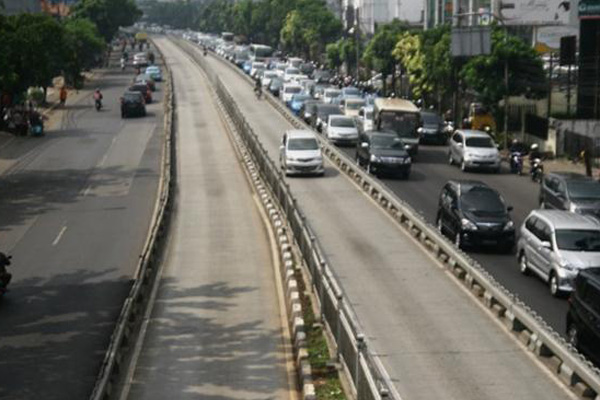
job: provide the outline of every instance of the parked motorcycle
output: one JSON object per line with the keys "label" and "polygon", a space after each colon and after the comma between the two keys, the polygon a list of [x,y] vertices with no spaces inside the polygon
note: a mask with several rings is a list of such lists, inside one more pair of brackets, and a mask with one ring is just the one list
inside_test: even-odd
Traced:
{"label": "parked motorcycle", "polygon": [[515,173],[519,175],[523,174],[522,173],[523,167],[523,153],[519,152],[514,151],[516,152],[511,152],[510,159],[510,167],[511,173]]}
{"label": "parked motorcycle", "polygon": [[544,169],[542,161],[540,158],[536,158],[532,160],[530,169],[530,173],[532,181],[537,182],[541,182],[541,181],[543,177],[543,169]]}

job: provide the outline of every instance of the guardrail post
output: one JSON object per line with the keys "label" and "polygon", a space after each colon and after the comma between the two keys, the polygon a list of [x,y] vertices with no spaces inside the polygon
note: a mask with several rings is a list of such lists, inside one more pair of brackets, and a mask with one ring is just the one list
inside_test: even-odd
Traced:
{"label": "guardrail post", "polygon": [[359,381],[360,361],[360,357],[362,352],[364,348],[364,334],[360,333],[356,335],[357,352],[356,354],[355,375],[354,379],[355,383],[356,392],[358,395],[359,391]]}
{"label": "guardrail post", "polygon": [[342,294],[338,294],[336,295],[337,305],[337,316],[336,349],[336,358],[339,363],[341,363],[341,352],[339,342],[340,342],[341,332],[341,315],[343,303],[343,298]]}
{"label": "guardrail post", "polygon": [[[321,260],[320,263],[321,276],[320,277],[321,283],[319,289],[319,297],[321,317],[321,321],[322,321],[327,318],[325,318],[324,298],[325,276],[324,272],[326,264],[325,261]],[[314,242],[313,237],[311,237],[311,242],[315,243]]]}

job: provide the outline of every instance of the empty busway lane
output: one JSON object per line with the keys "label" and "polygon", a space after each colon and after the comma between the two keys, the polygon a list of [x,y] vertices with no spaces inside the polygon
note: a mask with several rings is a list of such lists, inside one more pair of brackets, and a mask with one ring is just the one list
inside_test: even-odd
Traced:
{"label": "empty busway lane", "polygon": [[290,397],[284,341],[268,236],[251,191],[199,70],[181,51],[164,39],[156,39],[172,69],[177,107],[178,196],[168,253],[155,303],[130,385],[129,398],[134,399],[285,399]]}
{"label": "empty busway lane", "polygon": [[[350,181],[329,165],[324,178],[288,178],[290,185],[324,249],[326,255],[363,327],[371,350],[383,363],[402,397],[409,399],[564,399],[572,396],[558,382],[536,363],[524,349],[464,291],[406,234]],[[271,156],[276,160],[282,133],[292,126],[264,101],[257,102],[250,86],[234,71],[223,66],[222,61],[210,56],[208,61],[212,69],[218,72]]]}

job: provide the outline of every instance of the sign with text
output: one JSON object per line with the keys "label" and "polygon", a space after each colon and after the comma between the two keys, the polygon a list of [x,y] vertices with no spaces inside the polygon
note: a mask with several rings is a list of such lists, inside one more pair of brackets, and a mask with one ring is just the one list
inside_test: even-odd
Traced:
{"label": "sign with text", "polygon": [[470,27],[452,28],[451,41],[451,53],[453,57],[467,57],[490,54],[491,50],[491,28],[488,26],[474,26]]}
{"label": "sign with text", "polygon": [[578,9],[579,13],[579,17],[582,19],[596,19],[600,18],[600,0],[580,0]]}

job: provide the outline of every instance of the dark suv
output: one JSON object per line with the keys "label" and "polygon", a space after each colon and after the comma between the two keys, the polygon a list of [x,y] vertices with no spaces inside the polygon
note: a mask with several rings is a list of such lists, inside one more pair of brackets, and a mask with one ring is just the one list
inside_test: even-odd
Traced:
{"label": "dark suv", "polygon": [[506,252],[511,251],[515,243],[515,231],[514,224],[509,215],[513,207],[507,206],[498,192],[481,181],[453,180],[445,184],[440,194],[436,223],[438,230],[453,239],[457,247],[462,248],[469,246],[492,246],[497,247]]}
{"label": "dark suv", "polygon": [[145,116],[146,114],[145,102],[142,93],[138,92],[125,92],[121,98],[121,117],[124,118],[134,115],[141,116]]}
{"label": "dark suv", "polygon": [[600,268],[589,268],[581,271],[575,279],[574,290],[569,299],[569,306],[567,316],[567,336],[570,343],[599,366],[600,362]]}
{"label": "dark suv", "polygon": [[365,166],[367,173],[372,173],[376,175],[381,174],[399,175],[404,179],[408,179],[411,169],[412,160],[407,151],[405,143],[393,132],[371,132],[360,134],[356,150],[356,161],[358,165]]}
{"label": "dark suv", "polygon": [[539,199],[540,207],[553,209],[566,210],[580,214],[595,216],[600,218],[600,183],[592,178],[581,174],[565,172],[553,172],[544,176],[541,186]]}

